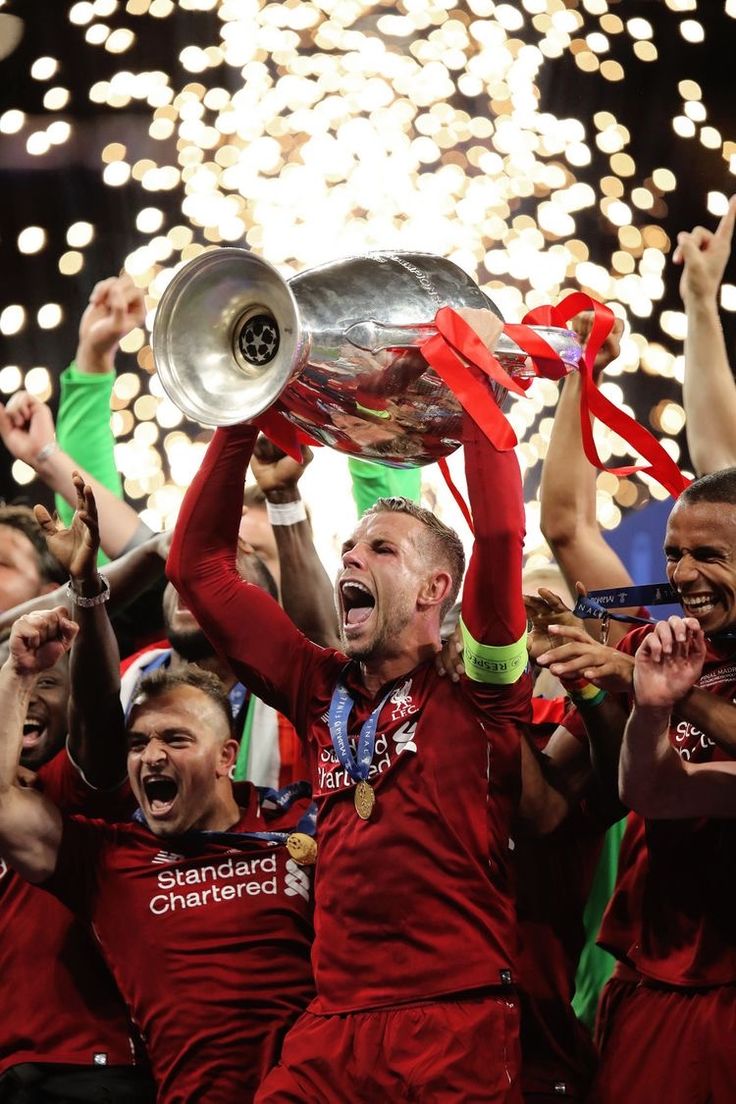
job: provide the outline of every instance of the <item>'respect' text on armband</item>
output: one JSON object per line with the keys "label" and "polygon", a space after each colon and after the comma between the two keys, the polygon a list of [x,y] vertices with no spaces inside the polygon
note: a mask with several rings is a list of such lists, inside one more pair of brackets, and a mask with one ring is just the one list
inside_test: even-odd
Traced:
{"label": "'respect' text on armband", "polygon": [[471,680],[488,684],[509,685],[517,681],[528,666],[527,635],[526,631],[517,642],[503,646],[481,644],[474,639],[461,619],[460,623],[464,646],[463,657],[466,674]]}

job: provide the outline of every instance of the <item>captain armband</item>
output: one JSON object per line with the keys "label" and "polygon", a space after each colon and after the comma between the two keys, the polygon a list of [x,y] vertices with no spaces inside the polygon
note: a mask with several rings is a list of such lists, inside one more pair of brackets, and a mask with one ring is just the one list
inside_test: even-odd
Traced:
{"label": "captain armband", "polygon": [[517,642],[503,646],[488,645],[477,642],[469,632],[461,617],[460,624],[464,646],[463,657],[466,674],[473,681],[489,684],[508,685],[515,683],[525,671],[528,665],[527,636],[526,630]]}

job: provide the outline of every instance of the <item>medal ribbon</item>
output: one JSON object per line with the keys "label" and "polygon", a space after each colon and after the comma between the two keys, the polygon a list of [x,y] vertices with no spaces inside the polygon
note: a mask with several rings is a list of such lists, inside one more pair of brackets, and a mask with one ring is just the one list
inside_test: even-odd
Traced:
{"label": "medal ribbon", "polygon": [[616,607],[638,607],[681,603],[677,591],[667,582],[656,584],[593,590],[586,596],[579,596],[572,613],[580,618],[611,619],[629,623],[641,624],[654,623],[655,619],[613,612]]}
{"label": "medal ribbon", "polygon": [[357,744],[357,757],[353,755],[349,742],[347,730],[349,717],[354,705],[354,700],[342,682],[339,680],[333,692],[328,714],[328,725],[334,750],[339,761],[351,778],[356,782],[364,781],[368,778],[374,754],[375,740],[380,712],[394,689],[392,685],[364,723],[361,728]]}
{"label": "medal ribbon", "polygon": [[[659,584],[649,584],[637,586],[621,587],[590,591],[588,596],[579,596],[572,613],[580,618],[611,619],[626,623],[641,624],[655,624],[657,619],[612,612],[612,606],[650,606],[676,604],[681,605],[679,593],[667,581]],[[706,634],[707,639],[717,644],[736,640],[736,629],[729,629],[718,632]]]}

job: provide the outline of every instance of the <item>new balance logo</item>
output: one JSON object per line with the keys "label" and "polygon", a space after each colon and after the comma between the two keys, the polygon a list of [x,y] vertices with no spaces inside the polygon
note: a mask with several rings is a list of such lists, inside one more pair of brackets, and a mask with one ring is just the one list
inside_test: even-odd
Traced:
{"label": "new balance logo", "polygon": [[150,861],[154,864],[168,864],[174,862],[181,861],[184,857],[183,855],[162,850],[157,853]]}
{"label": "new balance logo", "polygon": [[285,886],[285,894],[290,896],[299,895],[308,902],[310,893],[310,878],[308,870],[298,864],[290,858],[286,863]]}
{"label": "new balance logo", "polygon": [[417,725],[417,721],[411,722],[406,721],[392,736],[396,746],[397,755],[407,751],[417,753],[418,750],[413,738],[415,734]]}

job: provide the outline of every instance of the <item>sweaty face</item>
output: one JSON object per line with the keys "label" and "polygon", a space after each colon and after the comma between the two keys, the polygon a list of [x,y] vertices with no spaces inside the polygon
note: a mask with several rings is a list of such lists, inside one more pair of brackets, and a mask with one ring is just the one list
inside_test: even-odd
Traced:
{"label": "sweaty face", "polygon": [[151,831],[158,836],[172,836],[193,828],[207,829],[217,815],[218,797],[233,761],[237,746],[230,736],[226,719],[218,706],[207,694],[195,687],[178,686],[150,699],[145,698],[134,706],[128,722],[128,772],[132,789]]}
{"label": "sweaty face", "polygon": [[25,534],[8,525],[0,524],[0,612],[38,596],[44,588],[38,568],[36,548]]}
{"label": "sweaty face", "polygon": [[36,771],[62,749],[67,731],[67,710],[69,685],[68,672],[68,659],[66,655],[53,668],[42,672],[38,677],[30,701],[24,725],[21,764],[26,768]]}
{"label": "sweaty face", "polygon": [[725,503],[698,502],[690,504],[686,500],[675,505],[668,522],[665,540],[668,580],[677,589],[685,614],[696,618],[706,633],[714,633],[736,625],[736,505]]}
{"label": "sweaty face", "polygon": [[346,654],[352,658],[363,659],[386,656],[401,651],[401,634],[417,615],[417,601],[420,591],[430,572],[423,552],[422,523],[409,515],[396,512],[384,512],[364,517],[353,535],[343,546],[343,566],[336,581],[336,598],[339,615],[341,639]]}

